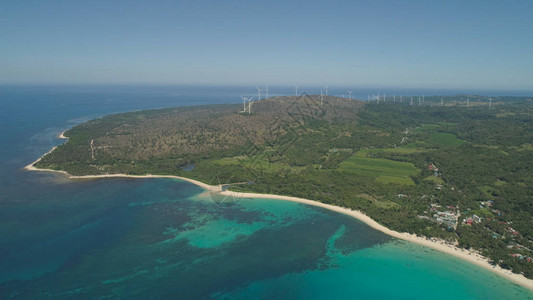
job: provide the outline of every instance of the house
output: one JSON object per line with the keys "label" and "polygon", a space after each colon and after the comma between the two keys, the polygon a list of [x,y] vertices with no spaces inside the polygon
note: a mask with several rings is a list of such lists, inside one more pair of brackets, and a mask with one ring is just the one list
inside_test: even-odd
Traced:
{"label": "house", "polygon": [[473,214],[472,218],[474,221],[474,222],[478,223],[482,221],[482,218],[478,216],[475,214]]}

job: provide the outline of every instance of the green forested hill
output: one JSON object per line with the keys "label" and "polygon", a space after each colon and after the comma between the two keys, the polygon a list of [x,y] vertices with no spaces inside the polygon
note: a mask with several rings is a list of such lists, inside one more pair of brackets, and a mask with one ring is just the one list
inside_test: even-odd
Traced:
{"label": "green forested hill", "polygon": [[63,170],[75,175],[123,173],[132,174],[173,174],[197,179],[210,184],[232,183],[231,189],[296,196],[361,210],[391,229],[442,238],[466,248],[475,248],[502,266],[533,277],[533,219],[533,101],[528,98],[492,98],[492,107],[488,107],[488,98],[469,95],[469,107],[464,102],[465,96],[442,97],[425,97],[424,103],[411,106],[409,101],[397,102],[366,103],[325,96],[322,104],[319,96],[297,97],[278,97],[253,102],[250,114],[242,112],[244,106],[235,104],[173,108],[112,115],[76,126],[65,133],[70,140],[42,159],[36,167]]}

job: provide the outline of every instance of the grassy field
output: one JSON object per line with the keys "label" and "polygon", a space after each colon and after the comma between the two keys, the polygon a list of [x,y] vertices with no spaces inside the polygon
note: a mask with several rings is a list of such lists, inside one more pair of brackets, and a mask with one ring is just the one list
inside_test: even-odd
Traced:
{"label": "grassy field", "polygon": [[444,184],[444,180],[441,178],[436,176],[430,175],[432,176],[429,176],[423,179],[423,180],[428,181],[432,181],[437,184]]}
{"label": "grassy field", "polygon": [[396,209],[401,206],[400,205],[392,201],[388,200],[383,200],[377,199],[374,197],[370,195],[366,194],[360,194],[356,196],[356,197],[364,199],[369,201],[374,205],[377,207],[385,209]]}
{"label": "grassy field", "polygon": [[432,133],[430,137],[430,140],[442,146],[452,146],[461,144],[465,143],[465,141],[458,138],[453,134],[445,133]]}
{"label": "grassy field", "polygon": [[429,141],[437,144],[441,146],[453,146],[465,143],[465,141],[458,138],[454,134],[439,132],[435,132],[443,126],[454,126],[458,124],[454,123],[449,123],[439,122],[434,124],[425,124],[420,127],[416,128],[414,132],[420,134],[429,134]]}
{"label": "grassy field", "polygon": [[418,133],[430,131],[434,131],[439,128],[439,125],[437,124],[425,124],[415,129],[415,133]]}
{"label": "grassy field", "polygon": [[516,150],[520,151],[533,151],[533,144],[527,143],[523,144],[521,144],[523,145]]}
{"label": "grassy field", "polygon": [[290,169],[295,170],[298,168],[294,167],[287,166],[280,164],[276,164],[270,163],[266,161],[259,157],[246,157],[238,157],[224,158],[212,161],[213,164],[220,166],[240,166],[244,169],[254,169],[258,171],[262,171],[274,173],[281,171],[283,169]]}
{"label": "grassy field", "polygon": [[413,181],[409,176],[417,174],[419,171],[412,163],[399,162],[381,158],[372,158],[355,156],[348,159],[340,164],[340,170],[349,173],[362,175],[376,178],[376,181],[384,183],[391,183],[413,185]]}

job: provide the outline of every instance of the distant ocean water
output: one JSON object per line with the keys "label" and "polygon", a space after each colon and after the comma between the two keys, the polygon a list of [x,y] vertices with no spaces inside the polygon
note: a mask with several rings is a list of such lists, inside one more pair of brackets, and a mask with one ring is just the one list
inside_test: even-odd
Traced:
{"label": "distant ocean water", "polygon": [[[21,169],[60,142],[56,137],[60,132],[86,120],[116,112],[184,105],[240,102],[240,95],[253,95],[255,91],[248,87],[103,87],[87,86],[51,87],[5,86],[0,89],[0,299],[65,298],[228,298],[371,299],[533,299],[533,293],[485,270],[444,254],[386,236],[354,219],[318,208],[278,200],[244,199],[235,203],[217,204],[198,187],[183,181],[167,179],[108,179],[71,181],[58,174],[25,171]],[[271,88],[271,94],[291,93],[291,88]],[[424,95],[443,94],[426,90]],[[333,94],[343,93],[332,89]]]}

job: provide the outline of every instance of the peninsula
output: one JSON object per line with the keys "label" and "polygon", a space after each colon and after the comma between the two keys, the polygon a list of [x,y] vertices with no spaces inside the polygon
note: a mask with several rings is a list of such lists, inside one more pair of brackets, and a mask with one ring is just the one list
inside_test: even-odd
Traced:
{"label": "peninsula", "polygon": [[532,194],[530,188],[533,176],[529,166],[533,160],[533,136],[532,98],[488,98],[470,95],[467,103],[464,96],[440,97],[426,97],[423,104],[410,101],[364,102],[329,96],[325,97],[304,95],[300,97],[276,97],[241,105],[236,104],[184,107],[117,114],[83,123],[65,132],[68,141],[26,168],[64,172],[76,178],[127,176],[136,177],[174,177],[183,179],[224,194],[238,193],[244,197],[279,198],[323,207],[353,216],[375,228],[393,236],[419,243],[468,260],[497,272],[524,286],[532,288],[533,262]]}

